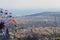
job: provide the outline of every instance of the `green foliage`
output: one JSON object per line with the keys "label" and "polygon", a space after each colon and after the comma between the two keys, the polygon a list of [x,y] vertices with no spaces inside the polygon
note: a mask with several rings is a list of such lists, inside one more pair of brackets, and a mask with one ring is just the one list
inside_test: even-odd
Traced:
{"label": "green foliage", "polygon": [[16,34],[18,32],[18,28],[16,26],[14,30],[15,32]]}
{"label": "green foliage", "polygon": [[60,37],[58,37],[54,40],[60,40]]}

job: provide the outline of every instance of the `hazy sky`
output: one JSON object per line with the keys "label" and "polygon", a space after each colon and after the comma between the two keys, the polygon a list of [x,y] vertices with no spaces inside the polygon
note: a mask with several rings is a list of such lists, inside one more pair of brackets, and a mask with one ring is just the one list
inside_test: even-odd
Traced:
{"label": "hazy sky", "polygon": [[60,8],[60,0],[0,0],[0,7],[7,8],[12,8],[16,9],[25,8]]}
{"label": "hazy sky", "polygon": [[60,0],[0,0],[0,8],[4,8],[11,9],[41,9],[39,8],[44,9],[45,8],[49,9],[52,8],[50,9],[54,8],[52,9],[56,8],[60,8]]}

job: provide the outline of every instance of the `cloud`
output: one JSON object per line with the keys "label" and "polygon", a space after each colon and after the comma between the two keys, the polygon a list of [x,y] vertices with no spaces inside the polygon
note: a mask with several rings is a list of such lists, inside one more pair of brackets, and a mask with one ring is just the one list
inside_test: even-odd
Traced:
{"label": "cloud", "polygon": [[13,8],[17,9],[26,8],[60,8],[60,0],[0,0],[0,7],[5,8]]}

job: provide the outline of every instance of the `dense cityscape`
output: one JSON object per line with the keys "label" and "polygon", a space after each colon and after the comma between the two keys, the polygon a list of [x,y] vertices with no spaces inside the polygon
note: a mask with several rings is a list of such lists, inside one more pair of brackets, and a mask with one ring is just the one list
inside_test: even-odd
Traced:
{"label": "dense cityscape", "polygon": [[[49,16],[47,17],[47,15],[46,16],[41,16],[36,14],[36,15],[34,14],[35,16],[32,15],[32,16],[31,15],[28,15],[28,16],[23,16],[23,17],[13,17],[13,15],[11,15],[11,13],[8,12],[8,10],[5,10],[5,12],[2,9],[0,9],[0,21],[1,23],[0,23],[0,40],[60,40],[60,20],[59,20],[59,17],[56,16]],[[56,14],[55,12],[52,12],[53,15],[55,13]],[[48,14],[51,13],[51,12],[48,12]],[[59,13],[58,13],[59,14]],[[36,15],[37,15],[37,16]]]}

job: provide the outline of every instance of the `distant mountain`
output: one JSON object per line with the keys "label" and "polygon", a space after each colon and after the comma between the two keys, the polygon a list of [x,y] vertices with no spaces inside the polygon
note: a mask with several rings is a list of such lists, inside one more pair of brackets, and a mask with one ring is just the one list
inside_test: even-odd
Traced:
{"label": "distant mountain", "polygon": [[53,16],[60,17],[60,12],[41,12],[43,13],[38,13],[30,15],[26,15],[26,17],[30,17],[29,16],[31,17],[38,16]]}
{"label": "distant mountain", "polygon": [[51,26],[60,26],[60,12],[41,12],[43,13],[38,13],[30,15],[28,15],[21,17],[17,17],[18,22],[19,22],[21,27],[29,27],[36,26],[34,27],[46,26],[44,27],[48,26],[46,27]]}

